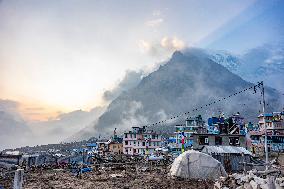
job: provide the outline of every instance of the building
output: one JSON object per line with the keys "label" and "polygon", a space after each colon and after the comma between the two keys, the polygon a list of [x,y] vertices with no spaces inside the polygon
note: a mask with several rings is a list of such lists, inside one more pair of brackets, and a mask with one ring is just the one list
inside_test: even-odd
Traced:
{"label": "building", "polygon": [[115,128],[113,132],[113,136],[112,136],[108,145],[108,149],[109,153],[114,155],[115,154],[122,154],[123,152],[123,138],[118,136],[116,131],[117,129]]}
{"label": "building", "polygon": [[156,148],[161,147],[162,142],[162,138],[160,134],[151,130],[146,130],[145,126],[141,127],[132,127],[132,131],[130,131],[126,133],[124,133],[123,140],[123,153],[129,155],[137,155],[152,154]]}
{"label": "building", "polygon": [[234,114],[225,120],[224,115],[220,115],[219,117],[214,117],[208,118],[208,133],[217,134],[240,134],[245,135],[246,133],[246,129],[245,125],[244,118],[240,116],[240,115],[239,111],[238,113]]}
{"label": "building", "polygon": [[[284,110],[283,112],[263,113],[258,116],[259,122],[258,120],[259,128],[259,132],[261,135],[259,138],[259,142],[263,145],[264,145],[265,131],[265,127],[267,127],[267,136],[268,150],[271,151],[284,151]],[[255,135],[251,135],[251,139],[253,136]]]}
{"label": "building", "polygon": [[[242,147],[230,146],[206,146],[200,151],[202,152],[212,156],[214,158],[221,162],[227,172],[236,172],[241,171],[244,169],[244,165],[240,163],[243,162],[250,163],[251,161],[251,152]],[[250,169],[250,167],[246,167],[246,170]]]}
{"label": "building", "polygon": [[191,147],[193,143],[193,134],[196,133],[206,133],[207,131],[206,126],[205,128],[205,123],[202,118],[200,114],[199,116],[198,116],[194,118],[188,118],[185,120],[185,124],[180,124],[175,126],[175,130],[174,134],[175,138],[174,143],[170,143],[170,145],[169,145],[171,149],[181,149],[182,147],[182,139],[184,136],[184,147],[187,148]]}
{"label": "building", "polygon": [[251,130],[253,131],[249,131],[248,134],[249,138],[248,145],[250,147],[250,151],[253,152],[251,153],[257,156],[263,156],[264,154],[264,133],[263,131],[255,130]]}
{"label": "building", "polygon": [[123,152],[123,143],[120,143],[118,142],[113,141],[109,143],[109,148],[108,146],[110,154],[116,155],[118,154],[122,154]]}
{"label": "building", "polygon": [[220,117],[216,117],[214,116],[210,118],[208,118],[208,125],[207,130],[208,128],[208,133],[215,134],[220,134],[220,129],[221,127],[221,131],[222,133],[222,128],[225,129],[224,123],[225,125],[225,119],[223,115],[218,116]]}
{"label": "building", "polygon": [[259,122],[259,127],[260,131],[264,131],[265,129],[265,123],[267,127],[267,134],[270,136],[283,136],[284,134],[284,112],[272,112],[274,113],[269,113],[261,114],[258,116]]}
{"label": "building", "polygon": [[16,154],[18,155],[10,154],[0,154],[0,168],[4,168],[9,169],[17,165],[20,165],[22,157],[22,154]]}
{"label": "building", "polygon": [[247,147],[245,135],[237,134],[222,134],[204,133],[199,134],[195,133],[197,134],[193,134],[193,149],[199,149],[199,150],[206,146],[235,146],[242,147],[246,148]]}
{"label": "building", "polygon": [[246,139],[245,134],[246,136],[246,130],[245,125],[244,118],[240,116],[240,113],[238,113],[233,115],[226,119],[225,120],[224,115],[220,115],[219,117],[214,117],[208,118],[208,128],[207,132],[199,133],[193,133],[193,148],[196,149],[200,149],[204,147],[205,146],[232,146],[247,147]]}
{"label": "building", "polygon": [[88,144],[82,146],[88,151],[91,152],[97,151],[98,145],[97,147],[97,143],[86,143]]}
{"label": "building", "polygon": [[106,139],[101,139],[96,142],[97,146],[98,153],[101,155],[105,155],[109,150],[109,146],[110,140]]}

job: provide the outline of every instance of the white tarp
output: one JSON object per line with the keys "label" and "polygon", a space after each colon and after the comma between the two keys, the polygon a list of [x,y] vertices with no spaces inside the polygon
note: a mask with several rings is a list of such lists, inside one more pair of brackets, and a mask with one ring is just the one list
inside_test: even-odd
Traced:
{"label": "white tarp", "polygon": [[224,168],[220,162],[212,157],[212,156],[196,151],[192,150],[188,150],[177,157],[174,161],[171,167],[170,172],[171,176],[183,178],[205,179],[209,179],[212,180],[217,179],[221,176],[223,176],[227,177],[227,174]]}

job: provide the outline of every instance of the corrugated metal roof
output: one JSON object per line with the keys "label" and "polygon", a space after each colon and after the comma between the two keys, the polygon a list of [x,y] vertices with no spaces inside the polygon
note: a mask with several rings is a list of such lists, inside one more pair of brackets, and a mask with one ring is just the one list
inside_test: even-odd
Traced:
{"label": "corrugated metal roof", "polygon": [[226,154],[230,153],[235,154],[244,153],[246,155],[252,155],[252,153],[247,150],[243,147],[229,146],[205,146],[202,150],[203,153],[212,154],[210,153],[215,153]]}

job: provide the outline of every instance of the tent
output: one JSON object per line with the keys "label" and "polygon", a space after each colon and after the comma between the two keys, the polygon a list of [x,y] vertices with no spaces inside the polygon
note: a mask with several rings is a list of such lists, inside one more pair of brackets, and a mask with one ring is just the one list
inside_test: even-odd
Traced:
{"label": "tent", "polygon": [[177,157],[174,161],[171,167],[170,172],[171,176],[175,177],[184,178],[203,179],[207,179],[212,180],[217,179],[221,176],[223,176],[227,177],[227,174],[224,168],[220,162],[212,157],[212,156],[196,151],[192,150],[188,150]]}

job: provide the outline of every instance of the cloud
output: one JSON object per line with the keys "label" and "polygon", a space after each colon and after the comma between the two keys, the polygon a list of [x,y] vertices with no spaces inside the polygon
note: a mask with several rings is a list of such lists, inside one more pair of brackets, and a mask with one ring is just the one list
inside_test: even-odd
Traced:
{"label": "cloud", "polygon": [[42,111],[46,109],[42,107],[41,107],[29,107],[24,109],[27,111]]}
{"label": "cloud", "polygon": [[138,44],[139,48],[143,54],[144,53],[154,54],[152,53],[153,51],[154,49],[155,51],[154,45],[151,43],[145,40],[140,40]]}
{"label": "cloud", "polygon": [[158,18],[156,19],[150,20],[146,22],[145,23],[146,26],[151,27],[157,27],[161,25],[164,21],[162,18]]}
{"label": "cloud", "polygon": [[[104,129],[99,131],[107,134],[111,132],[114,128],[118,128],[118,132],[123,133],[123,131],[126,131],[130,129],[134,126],[145,126],[148,124],[153,122],[153,120],[151,119],[158,120],[163,120],[168,118],[168,117],[164,110],[160,109],[157,113],[152,114],[153,119],[149,117],[145,112],[144,106],[143,102],[134,100],[133,101],[127,102],[127,108],[122,108],[120,112],[116,112],[122,116],[120,118],[117,123],[114,119],[114,124],[106,125],[101,129]],[[109,119],[113,119],[111,116]]]}
{"label": "cloud", "polygon": [[270,64],[281,64],[284,60],[284,58],[283,53],[275,54],[277,53],[273,54],[268,58],[264,61],[265,63]]}
{"label": "cloud", "polygon": [[4,100],[0,99],[0,110],[3,111],[4,111],[4,110],[9,112],[10,113],[15,113],[17,110],[19,106],[19,103],[15,101],[9,100]]}
{"label": "cloud", "polygon": [[160,16],[162,13],[162,11],[160,10],[154,10],[152,13],[153,16]]}
{"label": "cloud", "polygon": [[171,37],[165,36],[158,42],[151,42],[144,40],[140,40],[138,44],[139,47],[142,53],[149,54],[150,56],[157,57],[167,57],[177,50],[181,50],[185,48],[186,47],[186,43],[182,40],[177,37]]}
{"label": "cloud", "polygon": [[19,103],[15,101],[9,100],[4,100],[0,99],[0,149],[15,147],[21,144],[26,144],[32,141],[28,140],[32,137],[33,139],[32,134],[26,123],[21,116],[18,109],[19,107]]}
{"label": "cloud", "polygon": [[[88,125],[93,124],[96,120],[104,111],[106,107],[96,107],[88,111],[77,110],[67,113],[62,113],[53,119],[46,121],[28,121],[24,119],[21,115],[21,109],[22,103],[10,100],[6,100],[0,99],[0,149],[20,147],[21,146],[43,144],[52,143],[56,143],[60,142],[64,140]],[[23,108],[22,111],[28,111],[26,110],[33,111],[28,114],[41,114],[42,108]]]}
{"label": "cloud", "polygon": [[137,71],[132,71],[128,70],[125,75],[124,77],[113,89],[105,91],[103,95],[103,99],[107,101],[111,101],[119,96],[123,91],[127,91],[137,86],[141,80],[143,76],[143,72],[141,71],[135,72]]}
{"label": "cloud", "polygon": [[161,46],[165,48],[173,51],[176,50],[183,50],[181,49],[185,48],[185,44],[184,41],[181,40],[176,37],[171,38],[167,37],[164,37],[161,41]]}
{"label": "cloud", "polygon": [[19,112],[19,108],[20,104],[18,102],[10,100],[6,100],[0,99],[0,111],[2,111],[13,116],[14,119],[18,121],[23,121],[23,119],[20,113]]}
{"label": "cloud", "polygon": [[67,113],[63,113],[59,115],[54,119],[46,121],[41,121],[30,123],[35,133],[39,139],[38,141],[40,144],[49,143],[56,143],[64,141],[64,140],[78,132],[82,129],[90,124],[91,124],[96,121],[97,118],[104,112],[105,108],[106,107],[96,107],[89,111],[77,110]]}

